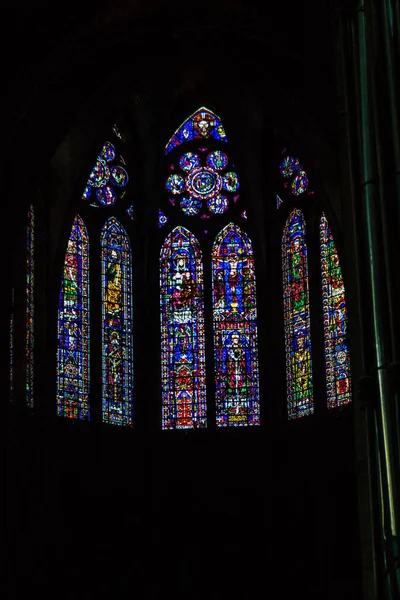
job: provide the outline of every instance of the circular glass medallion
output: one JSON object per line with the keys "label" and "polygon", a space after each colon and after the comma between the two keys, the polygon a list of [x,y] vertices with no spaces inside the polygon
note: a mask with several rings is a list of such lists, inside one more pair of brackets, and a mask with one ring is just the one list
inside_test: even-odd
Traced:
{"label": "circular glass medallion", "polygon": [[190,197],[183,197],[180,202],[180,208],[182,212],[186,215],[190,216],[195,215],[199,213],[201,209],[202,203],[201,201]]}
{"label": "circular glass medallion", "polygon": [[112,181],[119,187],[125,187],[127,184],[129,179],[126,170],[122,167],[118,166],[114,166],[110,168],[110,173]]}
{"label": "circular glass medallion", "polygon": [[298,171],[301,167],[301,166],[298,159],[292,156],[286,156],[281,163],[279,168],[280,170],[281,175],[286,178],[291,176],[294,172]]}
{"label": "circular glass medallion", "polygon": [[200,166],[200,158],[197,154],[190,152],[186,152],[188,153],[183,154],[180,159],[179,162],[180,167],[185,171],[190,171],[196,167]]}
{"label": "circular glass medallion", "polygon": [[105,160],[98,158],[96,163],[90,175],[89,180],[90,185],[97,187],[103,187],[107,183],[110,176],[110,172],[109,168],[106,164]]}
{"label": "circular glass medallion", "polygon": [[104,159],[108,162],[110,162],[114,159],[116,155],[116,151],[114,146],[109,142],[105,142],[102,149],[101,156]]}
{"label": "circular glass medallion", "polygon": [[113,205],[116,201],[117,197],[115,192],[110,186],[106,186],[104,187],[96,190],[96,196],[99,202],[103,205],[108,206]]}
{"label": "circular glass medallion", "polygon": [[230,192],[234,192],[238,190],[240,186],[237,174],[234,172],[229,172],[224,175],[223,180],[223,188]]}
{"label": "circular glass medallion", "polygon": [[217,170],[221,170],[225,168],[227,166],[228,162],[228,157],[226,154],[221,151],[218,150],[211,153],[207,156],[207,165]]}
{"label": "circular glass medallion", "polygon": [[159,227],[161,227],[168,221],[168,217],[159,209],[158,213],[159,213],[158,219],[158,223]]}
{"label": "circular glass medallion", "polygon": [[229,205],[229,201],[228,200],[225,196],[221,195],[218,195],[208,200],[207,205],[210,212],[214,214],[220,214],[224,213],[227,209]]}
{"label": "circular glass medallion", "polygon": [[306,190],[308,186],[308,180],[307,175],[305,171],[301,170],[298,174],[294,179],[291,185],[291,190],[293,195],[299,195],[306,191]]}
{"label": "circular glass medallion", "polygon": [[174,174],[169,176],[166,182],[166,189],[173,194],[179,194],[183,192],[184,191],[185,183],[184,178],[180,175]]}
{"label": "circular glass medallion", "polygon": [[221,176],[209,167],[199,167],[189,173],[186,179],[186,190],[194,197],[200,199],[208,199],[214,196],[220,191],[222,183]]}

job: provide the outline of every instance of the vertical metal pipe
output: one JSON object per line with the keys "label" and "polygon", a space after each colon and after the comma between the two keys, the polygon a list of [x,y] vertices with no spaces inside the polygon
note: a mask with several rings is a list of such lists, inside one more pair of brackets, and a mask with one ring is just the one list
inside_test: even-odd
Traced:
{"label": "vertical metal pipe", "polygon": [[[396,61],[395,49],[393,13],[390,0],[383,0],[382,29],[385,50],[386,72],[387,90],[389,102],[389,111],[392,135],[391,140],[393,148],[393,154],[395,173],[395,188],[397,211],[397,216],[400,226],[400,129],[399,102],[400,68],[399,63],[400,57],[398,56]],[[393,330],[392,340],[393,356],[393,362],[399,362],[399,343]],[[396,28],[400,27],[398,22]],[[397,11],[397,18],[399,16]]]}
{"label": "vertical metal pipe", "polygon": [[392,19],[393,25],[393,32],[395,55],[397,61],[400,56],[400,2],[397,0],[391,0],[390,5],[391,10],[390,15]]}
{"label": "vertical metal pipe", "polygon": [[360,352],[362,372],[366,370],[365,346],[363,326],[363,309],[361,301],[360,260],[360,236],[356,203],[355,162],[354,140],[357,140],[357,126],[354,122],[351,113],[349,81],[354,82],[354,71],[349,78],[349,56],[349,52],[345,50],[350,48],[352,44],[352,30],[348,31],[344,27],[342,10],[340,13],[338,23],[339,27],[340,53],[343,87],[347,149],[350,195],[353,200],[350,204],[351,223],[352,227],[351,231],[354,250],[356,287],[357,291],[357,304],[359,309],[354,317],[358,319],[358,326],[357,328],[360,333],[360,339],[357,348],[357,352]]}
{"label": "vertical metal pipe", "polygon": [[[385,51],[386,67],[390,121],[392,133],[393,154],[395,173],[394,172],[397,212],[397,216],[400,232],[400,118],[399,111],[400,95],[399,91],[400,79],[399,63],[400,59],[399,37],[400,21],[400,10],[398,1],[383,0],[382,26]],[[396,430],[397,455],[398,467],[400,464],[400,389],[394,390],[394,401],[395,405],[394,414],[394,421],[397,425]],[[392,332],[392,348],[393,352],[392,361],[395,364],[400,361],[399,350],[399,342],[397,332],[397,328],[393,327]],[[398,287],[397,290],[397,298],[392,293],[392,303],[397,307],[400,301]],[[395,240],[391,247],[395,248],[397,240]]]}
{"label": "vertical metal pipe", "polygon": [[394,467],[392,427],[385,352],[385,327],[382,319],[385,310],[384,291],[381,284],[379,258],[380,245],[379,247],[376,225],[376,203],[378,191],[374,164],[369,75],[371,66],[368,53],[368,41],[365,10],[363,5],[357,9],[360,94],[360,152],[362,179],[361,184],[363,197],[369,285],[371,299],[373,340],[378,391],[377,398],[377,410],[378,442],[381,464],[384,517],[384,531],[387,567],[388,571],[388,593],[390,599],[398,598],[398,592],[394,574],[393,545],[399,534],[397,494],[397,476]]}
{"label": "vertical metal pipe", "polygon": [[[360,333],[356,350],[360,355],[360,366],[363,373],[367,372],[367,362],[365,354],[366,343],[363,323],[362,284],[360,276],[361,270],[361,258],[360,219],[357,208],[358,194],[356,190],[355,174],[356,170],[355,163],[356,150],[354,144],[357,139],[357,124],[352,113],[351,96],[359,97],[357,86],[358,78],[358,64],[356,60],[356,53],[353,22],[344,16],[343,10],[339,10],[338,28],[340,55],[341,77],[343,88],[344,107],[346,134],[349,178],[351,202],[349,207],[354,249],[356,285],[357,293],[357,305],[359,309],[354,316],[359,320],[357,329]],[[371,377],[361,377],[357,383],[358,394],[357,399],[360,408],[364,414],[365,434],[366,446],[365,451],[368,479],[370,523],[372,540],[371,548],[372,560],[372,574],[374,598],[382,597],[382,584],[384,571],[380,517],[379,492],[379,480],[376,462],[376,445],[374,423],[373,381]]]}

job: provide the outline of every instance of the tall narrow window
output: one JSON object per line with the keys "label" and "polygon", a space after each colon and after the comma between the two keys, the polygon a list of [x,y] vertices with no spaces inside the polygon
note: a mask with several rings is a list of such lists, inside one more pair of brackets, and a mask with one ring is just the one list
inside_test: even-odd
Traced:
{"label": "tall narrow window", "polygon": [[58,313],[57,385],[57,411],[58,415],[76,419],[90,419],[89,396],[89,272],[88,268],[89,254],[89,244],[87,231],[82,218],[78,215],[74,218],[65,256],[63,274],[60,289]]}
{"label": "tall narrow window", "polygon": [[102,405],[103,422],[119,425],[132,425],[133,421],[133,350],[132,327],[132,292],[131,251],[128,237],[124,229],[113,216],[104,225],[101,237],[102,269]]}
{"label": "tall narrow window", "polygon": [[337,249],[326,217],[323,213],[320,222],[320,245],[323,313],[326,372],[327,404],[329,408],[345,405],[351,401],[351,387],[349,350],[347,342],[347,314],[344,284]]}
{"label": "tall narrow window", "polygon": [[213,246],[212,255],[213,306],[215,370],[216,378],[216,415],[217,425],[221,427],[234,426],[260,425],[260,417],[258,371],[257,326],[254,260],[252,247],[249,237],[231,222],[217,236]]}
{"label": "tall narrow window", "polygon": [[200,246],[195,236],[183,227],[176,227],[167,237],[161,249],[160,262],[161,353],[162,381],[162,429],[181,429],[204,428],[206,424],[205,342],[204,335],[203,268]]}
{"label": "tall narrow window", "polygon": [[26,339],[25,343],[26,365],[26,402],[28,406],[32,408],[34,403],[34,260],[35,244],[34,231],[35,225],[34,208],[31,204],[28,214],[28,218],[26,240],[26,313]]}
{"label": "tall narrow window", "polygon": [[311,346],[307,254],[307,248],[305,236],[305,224],[303,215],[300,210],[294,209],[290,215],[286,223],[283,234],[282,245],[283,289],[285,336],[287,399],[288,418],[292,419],[311,414],[314,409],[313,399]]}

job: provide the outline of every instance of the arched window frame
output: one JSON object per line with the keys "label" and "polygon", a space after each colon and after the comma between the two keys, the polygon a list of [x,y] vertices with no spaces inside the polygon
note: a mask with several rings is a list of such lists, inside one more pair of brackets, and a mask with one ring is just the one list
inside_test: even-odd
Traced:
{"label": "arched window frame", "polygon": [[[177,162],[182,154],[188,152],[198,152],[199,145],[207,148],[207,154],[217,150],[221,150],[228,153],[241,182],[241,190],[240,199],[232,200],[226,213],[215,215],[204,220],[183,214],[179,209],[168,201],[168,194],[164,192],[159,208],[162,212],[163,222],[159,230],[159,247],[161,247],[166,236],[177,226],[184,226],[196,236],[200,243],[204,259],[204,287],[205,303],[207,383],[208,428],[216,428],[215,413],[215,396],[216,392],[215,373],[214,339],[212,319],[212,275],[211,262],[213,245],[218,235],[230,223],[235,223],[252,242],[254,255],[258,254],[255,230],[251,223],[251,210],[249,214],[248,188],[245,182],[244,172],[237,163],[237,154],[229,140],[229,133],[227,133],[228,143],[209,137],[200,144],[198,140],[192,139],[169,150],[164,158],[163,178],[165,183],[169,173],[171,163]],[[180,113],[170,131],[176,130],[176,123],[182,124],[200,109],[197,103],[194,110],[186,110],[184,114]],[[214,110],[213,105],[206,105],[224,124],[223,110]],[[253,424],[260,425],[259,411],[258,415]],[[257,387],[259,384],[259,377],[257,377]],[[255,262],[257,266],[257,256]]]}
{"label": "arched window frame", "polygon": [[[135,170],[135,162],[136,154],[132,144],[126,143],[129,138],[129,132],[121,134],[118,127],[112,123],[105,134],[92,143],[92,148],[75,189],[63,227],[62,243],[59,249],[56,267],[56,278],[59,282],[59,274],[63,268],[66,248],[74,218],[78,213],[86,225],[90,249],[89,254],[89,286],[90,290],[89,307],[90,324],[89,328],[90,344],[89,366],[90,374],[90,419],[91,424],[134,426],[136,422],[131,418],[121,418],[121,422],[110,423],[104,417],[102,408],[103,402],[103,320],[102,293],[103,285],[102,260],[102,236],[104,225],[114,217],[126,234],[131,255],[132,287],[135,285],[134,265],[137,258],[133,241],[137,232],[136,206],[133,201],[134,195],[130,180],[123,194],[113,205],[102,204],[96,200],[96,188],[93,189],[89,201],[85,196],[88,181],[98,157],[108,141],[116,148],[116,164],[121,165],[128,171],[129,180]],[[133,316],[132,335],[135,339],[135,317],[134,298],[132,293],[132,311]],[[135,354],[133,341],[133,348],[130,375],[135,372]],[[123,156],[123,162],[119,159]],[[134,396],[133,405],[135,401],[135,391]]]}
{"label": "arched window frame", "polygon": [[[329,401],[328,386],[330,377],[328,373],[326,346],[326,340],[324,322],[323,275],[321,271],[321,258],[320,227],[321,217],[325,215],[330,230],[332,234],[339,259],[344,286],[346,288],[346,280],[344,262],[344,254],[341,250],[341,237],[338,222],[322,189],[322,185],[316,175],[302,165],[295,167],[290,177],[282,176],[283,159],[288,156],[292,156],[285,147],[282,153],[277,155],[276,163],[281,172],[275,198],[276,226],[281,244],[285,225],[291,213],[295,210],[300,210],[304,216],[308,261],[308,279],[310,302],[311,328],[311,352],[313,367],[313,384],[314,414],[318,416],[322,415],[333,416],[337,410],[351,409],[351,387],[350,350],[348,340],[348,309],[346,305],[346,316],[345,333],[343,337],[346,346],[348,371],[348,385],[349,391],[346,402],[336,404]],[[293,193],[294,185],[294,178],[300,173],[305,184],[303,193]],[[287,386],[286,384],[285,407],[286,419],[288,416],[287,399]],[[285,325],[284,318],[282,318],[282,327],[284,332]],[[284,308],[282,301],[281,310],[283,316]],[[317,184],[312,186],[311,180]],[[286,373],[282,376],[286,380]]]}
{"label": "arched window frame", "polygon": [[[321,325],[322,319],[320,281],[316,292],[317,272],[320,277],[319,256],[319,249],[314,221],[318,222],[323,210],[329,216],[329,209],[324,202],[323,207],[318,204],[316,195],[306,199],[301,197],[294,198],[287,189],[278,189],[279,198],[283,201],[276,208],[280,224],[278,228],[281,232],[289,214],[296,207],[300,207],[304,214],[307,230],[307,241],[309,258],[314,255],[313,264],[310,268],[309,276],[310,280],[310,299],[312,307],[312,320],[317,324],[311,328],[318,333],[312,333],[312,341],[313,347],[317,344],[321,348]],[[162,228],[158,229],[159,237],[159,249],[169,230],[182,223],[187,223],[189,231],[193,232],[198,239],[202,239],[202,251],[209,257],[212,251],[212,245],[216,236],[222,229],[222,224],[216,225],[210,221],[206,234],[203,223],[196,222],[189,217],[183,216],[171,207],[160,203],[168,220]],[[233,204],[231,213],[225,224],[230,221],[240,224],[241,228],[249,234],[254,246],[257,238],[252,231],[251,220],[247,221],[242,218],[243,206]],[[208,374],[207,379],[208,396],[208,412],[209,426],[214,426],[215,417],[214,412],[213,399],[215,392],[215,385]],[[321,398],[323,394],[321,390],[324,385],[321,384],[323,366],[317,364],[315,370],[320,374],[315,376],[316,396],[316,412],[323,410]],[[104,221],[94,214],[100,211],[89,209],[86,205],[85,209],[90,215],[91,228],[99,232]],[[205,295],[211,291],[211,266],[205,262],[204,267]],[[208,339],[207,362],[213,364],[214,358],[210,358],[210,348],[213,348],[213,344],[210,340],[210,321],[206,326]],[[207,145],[210,150],[219,149],[220,145],[214,140],[208,140]],[[185,145],[185,151],[190,151],[191,147],[195,148],[195,144],[191,141]],[[338,230],[332,224],[332,218],[328,217],[332,231]],[[125,219],[131,218],[125,213],[128,206],[124,206]],[[338,243],[336,234],[334,233],[336,243]],[[238,169],[241,179],[243,178],[239,169]],[[99,363],[99,356],[95,360]],[[175,154],[180,153],[179,148]]]}

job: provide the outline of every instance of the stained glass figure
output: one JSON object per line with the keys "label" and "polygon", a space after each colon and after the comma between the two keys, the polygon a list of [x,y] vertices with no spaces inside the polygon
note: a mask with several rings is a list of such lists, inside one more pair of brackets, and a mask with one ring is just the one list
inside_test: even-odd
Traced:
{"label": "stained glass figure", "polygon": [[105,206],[114,204],[116,200],[116,194],[114,190],[109,186],[104,186],[101,188],[96,190],[96,197],[97,199],[100,203],[101,204]]}
{"label": "stained glass figure", "polygon": [[158,224],[159,228],[160,228],[165,225],[168,220],[168,218],[159,208],[158,213]]}
{"label": "stained glass figure", "polygon": [[299,195],[305,192],[308,186],[308,178],[305,171],[304,170],[300,170],[296,176],[294,178],[291,185],[291,192],[295,195]]}
{"label": "stained glass figure", "polygon": [[218,427],[260,425],[259,385],[257,331],[256,294],[254,261],[252,245],[248,236],[237,226],[230,222],[216,237],[212,252],[212,268],[214,347],[216,387],[216,419]]}
{"label": "stained glass figure", "polygon": [[234,172],[229,172],[224,175],[223,180],[223,185],[224,189],[230,192],[236,192],[239,188],[239,182],[237,174]]}
{"label": "stained glass figure", "polygon": [[349,350],[347,338],[347,312],[342,272],[336,247],[326,216],[323,214],[320,221],[320,245],[323,313],[326,374],[327,400],[328,409],[348,404],[351,400],[351,383]]}
{"label": "stained glass figure", "polygon": [[225,169],[228,163],[228,156],[223,152],[218,150],[213,152],[208,155],[206,160],[207,162],[207,166],[219,171]]}
{"label": "stained glass figure", "polygon": [[200,166],[200,158],[197,154],[190,152],[186,152],[188,153],[183,154],[180,159],[179,161],[179,165],[183,171],[190,171],[196,167]]}
{"label": "stained glass figure", "polygon": [[[118,157],[116,149],[114,145],[106,140],[100,153],[90,174],[87,184],[83,193],[82,198],[91,202],[91,206],[97,206],[96,201],[103,206],[111,206],[115,204],[119,198],[124,196],[129,179],[126,169],[124,168],[125,162],[122,156]],[[121,163],[117,165],[116,161]]]}
{"label": "stained glass figure", "polygon": [[283,200],[277,195],[276,197],[277,209],[279,209],[279,207],[283,204]]}
{"label": "stained glass figure", "polygon": [[26,357],[26,402],[28,407],[33,408],[34,400],[34,292],[35,280],[34,276],[35,248],[35,224],[34,207],[31,205],[28,212],[28,218],[26,240],[26,325],[25,353]]}
{"label": "stained glass figure", "polygon": [[202,257],[199,244],[194,235],[183,227],[176,227],[167,237],[162,247],[160,257],[160,288],[161,334],[162,400],[162,429],[189,429],[206,427],[205,337],[204,328],[203,275]]}
{"label": "stained glass figure", "polygon": [[184,191],[185,187],[185,181],[184,179],[181,175],[175,174],[169,176],[166,182],[166,190],[175,195],[180,194]]}
{"label": "stained glass figure", "polygon": [[195,215],[199,213],[202,207],[201,201],[193,198],[189,196],[190,197],[182,197],[180,201],[180,208],[182,212],[186,215],[191,216]]}
{"label": "stained glass figure", "polygon": [[310,323],[310,313],[308,279],[307,250],[305,235],[305,224],[303,215],[300,210],[294,209],[290,215],[286,223],[283,234],[282,246],[283,290],[285,335],[286,365],[287,399],[288,418],[292,419],[311,414],[314,410],[312,372]]}
{"label": "stained glass figure", "polygon": [[209,211],[214,214],[222,214],[228,209],[229,203],[228,199],[224,195],[220,194],[213,197],[208,200],[207,205]]}
{"label": "stained glass figure", "polygon": [[213,138],[220,141],[227,142],[226,135],[220,118],[214,113],[205,107],[201,107],[185,120],[184,122],[177,130],[166,145],[165,154],[167,154],[176,147],[188,141],[195,139],[202,139]]}
{"label": "stained glass figure", "polygon": [[101,237],[102,291],[102,412],[103,422],[115,425],[126,425],[131,426],[133,422],[133,378],[132,291],[131,252],[129,240],[125,230],[113,216],[104,224]]}
{"label": "stained glass figure", "polygon": [[81,217],[77,215],[74,220],[65,255],[63,274],[60,289],[58,312],[57,384],[57,415],[75,419],[90,419],[89,394],[89,272],[88,268],[89,258],[89,242],[86,227]]}

